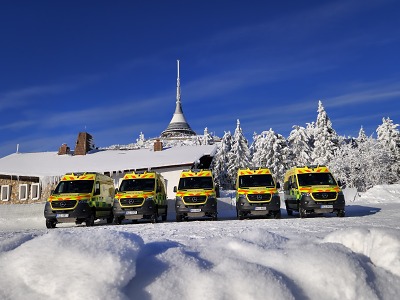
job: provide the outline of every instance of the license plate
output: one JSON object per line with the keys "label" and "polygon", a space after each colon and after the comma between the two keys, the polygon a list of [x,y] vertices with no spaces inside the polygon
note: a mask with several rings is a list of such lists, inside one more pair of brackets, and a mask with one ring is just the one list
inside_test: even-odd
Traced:
{"label": "license plate", "polygon": [[201,212],[201,209],[190,209],[190,212],[194,213]]}
{"label": "license plate", "polygon": [[266,207],[255,207],[255,210],[260,211],[266,210]]}
{"label": "license plate", "polygon": [[125,214],[128,215],[133,215],[139,213],[136,211],[126,211]]}
{"label": "license plate", "polygon": [[70,216],[67,214],[56,214],[56,218],[67,218]]}
{"label": "license plate", "polygon": [[333,208],[333,205],[321,205],[321,209],[329,209]]}

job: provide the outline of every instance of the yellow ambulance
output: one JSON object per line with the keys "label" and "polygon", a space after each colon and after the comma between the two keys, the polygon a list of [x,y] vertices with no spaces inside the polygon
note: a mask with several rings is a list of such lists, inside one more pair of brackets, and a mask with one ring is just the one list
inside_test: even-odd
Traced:
{"label": "yellow ambulance", "polygon": [[280,206],[280,197],[278,191],[280,187],[279,183],[276,184],[274,179],[269,169],[259,167],[261,168],[253,168],[239,169],[237,174],[236,185],[236,210],[238,219],[243,219],[247,217],[258,216],[272,217],[278,219],[281,217]]}
{"label": "yellow ambulance", "polygon": [[165,181],[162,175],[154,171],[142,171],[140,172],[132,172],[125,174],[123,179],[116,194],[113,207],[114,223],[121,224],[123,220],[131,220],[135,222],[142,219],[149,220],[155,224],[160,216],[163,222],[167,219],[167,198]]}
{"label": "yellow ambulance", "polygon": [[85,222],[86,226],[93,226],[96,219],[106,219],[107,223],[111,223],[113,219],[112,207],[114,198],[115,191],[113,179],[105,175],[94,172],[86,172],[82,173],[68,173],[63,176],[58,184],[45,204],[44,213],[47,228],[55,228],[57,223],[65,223],[74,222],[78,224]]}
{"label": "yellow ambulance", "polygon": [[184,170],[181,172],[178,186],[173,187],[176,194],[175,203],[176,221],[180,222],[189,218],[210,218],[213,220],[217,220],[217,197],[219,197],[219,188],[214,182],[212,171],[208,169],[194,169],[190,170]]}
{"label": "yellow ambulance", "polygon": [[284,199],[288,216],[293,215],[293,211],[298,212],[300,217],[303,218],[311,214],[335,213],[339,217],[345,217],[345,199],[342,190],[333,176],[327,167],[318,165],[319,166],[297,166],[287,171],[284,177]]}

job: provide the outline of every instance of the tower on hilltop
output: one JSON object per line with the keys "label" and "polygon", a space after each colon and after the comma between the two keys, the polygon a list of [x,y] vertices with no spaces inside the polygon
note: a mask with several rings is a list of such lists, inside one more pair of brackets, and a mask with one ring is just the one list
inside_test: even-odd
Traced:
{"label": "tower on hilltop", "polygon": [[171,120],[166,130],[161,133],[161,137],[165,138],[168,137],[195,136],[196,134],[191,128],[185,118],[182,109],[181,99],[180,86],[179,62],[177,59],[177,68],[178,72],[177,79],[177,85],[176,106],[175,111]]}

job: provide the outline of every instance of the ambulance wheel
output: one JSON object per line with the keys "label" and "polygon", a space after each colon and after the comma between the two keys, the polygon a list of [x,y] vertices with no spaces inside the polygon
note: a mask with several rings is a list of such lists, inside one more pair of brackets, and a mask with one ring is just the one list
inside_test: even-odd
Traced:
{"label": "ambulance wheel", "polygon": [[167,220],[167,214],[163,214],[162,217],[161,217],[163,222]]}
{"label": "ambulance wheel", "polygon": [[89,217],[85,220],[86,226],[89,227],[94,225],[95,215],[95,214],[96,213],[92,212]]}
{"label": "ambulance wheel", "polygon": [[281,217],[281,213],[279,209],[278,211],[274,211],[273,214],[274,219],[280,219]]}
{"label": "ambulance wheel", "polygon": [[109,216],[108,216],[106,220],[107,224],[111,224],[113,222],[114,216],[112,211]]}
{"label": "ambulance wheel", "polygon": [[305,218],[306,216],[306,210],[303,208],[299,207],[299,217],[301,218]]}
{"label": "ambulance wheel", "polygon": [[183,220],[183,216],[178,214],[176,216],[176,221],[178,222],[182,222]]}
{"label": "ambulance wheel", "polygon": [[151,223],[155,224],[155,222],[156,224],[158,220],[158,216],[157,212],[155,213],[151,216]]}
{"label": "ambulance wheel", "polygon": [[56,221],[51,219],[46,219],[46,227],[49,229],[55,228],[56,226]]}
{"label": "ambulance wheel", "polygon": [[114,217],[114,223],[118,225],[122,224],[122,217]]}
{"label": "ambulance wheel", "polygon": [[345,210],[338,210],[337,213],[337,217],[345,217]]}
{"label": "ambulance wheel", "polygon": [[293,210],[289,208],[289,207],[286,201],[285,200],[285,204],[287,213],[288,216],[292,216],[293,214]]}

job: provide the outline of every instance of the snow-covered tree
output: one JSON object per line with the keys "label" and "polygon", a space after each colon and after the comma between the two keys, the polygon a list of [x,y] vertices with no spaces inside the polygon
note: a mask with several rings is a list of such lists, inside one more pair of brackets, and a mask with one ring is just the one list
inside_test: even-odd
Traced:
{"label": "snow-covered tree", "polygon": [[229,176],[231,181],[233,187],[236,180],[238,168],[246,168],[250,166],[251,157],[247,139],[245,137],[240,126],[240,122],[241,121],[237,120],[237,126],[234,133],[232,140],[232,146],[228,156],[229,162],[227,167]]}
{"label": "snow-covered tree", "polygon": [[366,141],[368,138],[362,126],[361,127],[359,131],[358,137],[356,139],[357,143],[361,143]]}
{"label": "snow-covered tree", "polygon": [[326,165],[333,157],[336,150],[338,146],[338,138],[337,134],[333,128],[330,120],[323,106],[321,101],[319,101],[318,106],[318,114],[314,130],[314,146],[312,154],[312,159],[314,164],[322,165]]}
{"label": "snow-covered tree", "polygon": [[230,179],[228,175],[227,168],[229,162],[228,157],[229,153],[231,150],[232,137],[230,131],[224,133],[224,135],[217,147],[217,151],[213,158],[211,165],[211,169],[212,169],[215,180],[221,187],[226,188],[231,188],[231,183]]}
{"label": "snow-covered tree", "polygon": [[391,163],[391,152],[375,139],[371,137],[366,137],[365,140],[361,140],[357,143],[353,143],[351,138],[346,144],[344,144],[336,151],[334,156],[328,165],[330,169],[335,175],[335,177],[345,183],[347,187],[355,187],[359,191],[365,191],[375,185],[390,183],[393,177],[389,171]]}
{"label": "snow-covered tree", "polygon": [[400,133],[397,128],[400,124],[394,124],[390,118],[382,118],[382,124],[378,126],[377,131],[376,129],[377,135],[377,139],[384,147],[390,151],[392,162],[390,169],[392,173],[393,177],[393,182],[394,182],[400,179]]}
{"label": "snow-covered tree", "polygon": [[267,131],[262,132],[259,136],[255,137],[254,143],[254,150],[252,162],[253,166],[258,167],[268,167],[276,178],[280,181],[283,177],[284,173],[287,168],[287,150],[286,141],[282,135],[276,133],[271,129]]}
{"label": "snow-covered tree", "polygon": [[298,165],[309,165],[311,162],[311,153],[312,153],[310,132],[305,128],[300,126],[294,125],[292,130],[287,140],[289,149],[288,168]]}
{"label": "snow-covered tree", "polygon": [[208,128],[206,127],[204,130],[204,134],[202,138],[202,144],[205,145],[210,145],[214,144],[214,139],[212,135],[208,132]]}

